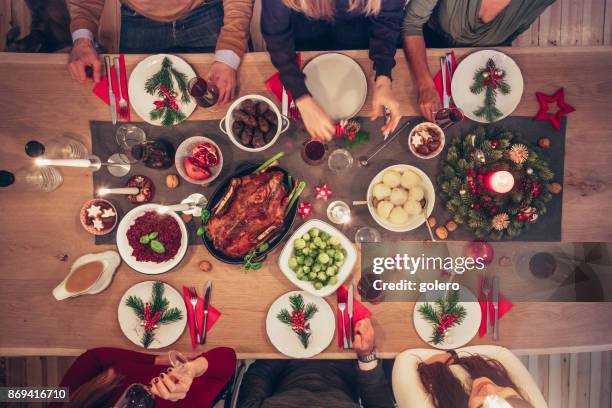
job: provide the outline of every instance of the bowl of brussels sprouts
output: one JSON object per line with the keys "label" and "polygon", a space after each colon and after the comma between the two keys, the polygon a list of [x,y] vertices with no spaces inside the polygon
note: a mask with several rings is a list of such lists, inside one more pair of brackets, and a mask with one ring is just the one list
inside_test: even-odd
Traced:
{"label": "bowl of brussels sprouts", "polygon": [[286,277],[299,288],[317,296],[327,296],[335,292],[351,274],[356,262],[357,254],[351,241],[341,232],[330,224],[320,220],[309,220],[300,226],[293,234],[285,245],[279,257],[279,267]]}

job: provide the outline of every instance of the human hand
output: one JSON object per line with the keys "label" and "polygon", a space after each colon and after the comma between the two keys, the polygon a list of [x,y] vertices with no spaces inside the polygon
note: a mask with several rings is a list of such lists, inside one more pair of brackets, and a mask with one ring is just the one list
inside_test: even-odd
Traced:
{"label": "human hand", "polygon": [[162,399],[170,401],[177,401],[185,398],[187,393],[188,392],[193,381],[193,377],[188,374],[178,374],[173,368],[169,368],[166,373],[162,373],[151,381],[150,388],[152,394]]}
{"label": "human hand", "polygon": [[389,109],[391,114],[389,123],[386,124],[381,127],[381,131],[383,135],[389,134],[391,132],[396,128],[400,120],[399,109],[399,104],[393,95],[392,91],[390,78],[385,76],[379,76],[376,80],[373,94],[372,111],[370,117],[371,120],[375,120],[382,114],[385,106]]}
{"label": "human hand", "polygon": [[330,141],[335,132],[335,127],[329,116],[310,95],[306,95],[295,101],[306,129],[312,138],[323,141]]}
{"label": "human hand", "polygon": [[431,85],[419,89],[419,97],[418,101],[420,109],[423,115],[428,121],[433,122],[435,121],[435,113],[439,110],[440,104],[439,96],[437,91],[432,81]]}
{"label": "human hand", "polygon": [[212,65],[207,75],[206,79],[217,86],[219,93],[217,104],[218,105],[226,103],[234,99],[236,91],[237,73],[231,66],[219,61],[215,61]]}
{"label": "human hand", "polygon": [[356,352],[358,356],[364,356],[370,354],[374,350],[375,344],[375,334],[374,329],[369,318],[366,318],[359,321],[355,324],[354,332],[354,336],[353,347]]}
{"label": "human hand", "polygon": [[[101,59],[94,47],[92,41],[87,38],[80,38],[75,41],[69,57],[68,68],[74,80],[81,82],[92,82],[99,83],[102,75],[102,66]],[[86,69],[89,65],[92,69],[93,73],[92,79],[87,76]]]}

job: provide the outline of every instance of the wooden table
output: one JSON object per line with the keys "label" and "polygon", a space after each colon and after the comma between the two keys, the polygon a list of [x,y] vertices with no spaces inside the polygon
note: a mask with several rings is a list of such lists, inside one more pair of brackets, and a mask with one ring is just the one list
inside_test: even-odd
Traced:
{"label": "wooden table", "polygon": [[[123,264],[118,271],[111,286],[99,295],[82,297],[60,302],[54,300],[50,292],[64,277],[72,261],[82,254],[112,249],[112,246],[95,246],[92,237],[80,227],[77,214],[81,204],[92,196],[92,175],[84,170],[66,169],[63,187],[50,194],[16,193],[7,188],[0,195],[0,355],[75,355],[94,346],[112,346],[136,349],[121,333],[117,320],[117,303],[127,288],[150,277],[138,273]],[[612,131],[612,83],[609,79],[609,68],[612,64],[612,48],[506,48],[522,69],[526,85],[523,98],[515,114],[531,116],[538,110],[534,91],[551,93],[564,86],[568,102],[578,110],[569,117],[566,148],[563,224],[563,241],[612,241],[612,231],[607,219],[612,210],[612,146],[610,142]],[[44,141],[70,133],[90,147],[89,120],[109,120],[108,108],[92,95],[90,85],[80,85],[72,81],[66,69],[67,55],[48,55],[0,54],[0,104],[2,108],[0,161],[2,169],[15,170],[29,162],[23,150],[25,142],[32,139]],[[280,357],[267,338],[265,330],[265,315],[270,304],[281,294],[295,288],[280,274],[273,255],[262,271],[244,273],[238,268],[214,262],[213,272],[203,273],[196,267],[201,259],[212,259],[203,246],[191,246],[180,268],[161,277],[175,287],[185,284],[200,284],[209,278],[215,281],[214,304],[224,313],[211,332],[206,348],[224,345],[234,347],[241,358]],[[607,317],[611,310],[610,304],[520,303],[502,320],[500,344],[519,352],[572,350],[577,351],[612,349],[612,328]],[[379,352],[388,358],[405,349],[425,346],[412,327],[412,303],[389,303],[372,306]],[[263,83],[274,71],[266,53],[254,53],[246,56],[241,71],[241,94],[260,93],[268,95]],[[393,85],[404,115],[418,115],[415,89],[403,55],[398,52]],[[212,55],[185,55],[185,59],[203,74],[212,61]],[[225,108],[197,109],[192,119],[215,119],[224,116]],[[338,350],[335,340],[320,358],[352,358],[355,354]],[[371,65],[366,52],[347,52],[371,75]],[[185,332],[173,349],[190,350],[188,336]],[[430,67],[433,71],[443,50],[432,50],[429,54]],[[128,69],[132,69],[142,56],[127,56]],[[472,344],[490,343],[490,339],[473,339]],[[459,58],[471,50],[457,50]],[[326,299],[335,307],[334,296]],[[363,113],[370,109],[369,98]]]}

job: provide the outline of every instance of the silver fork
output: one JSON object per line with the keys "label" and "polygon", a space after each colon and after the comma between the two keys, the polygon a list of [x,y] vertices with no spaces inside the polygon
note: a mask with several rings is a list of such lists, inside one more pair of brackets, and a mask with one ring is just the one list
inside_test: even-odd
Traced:
{"label": "silver fork", "polygon": [[486,296],[485,308],[485,312],[486,330],[487,333],[490,333],[490,329],[489,308],[489,295],[491,290],[490,285],[489,279],[485,276],[483,279],[482,289],[482,293]]}
{"label": "silver fork", "polygon": [[189,287],[188,290],[191,306],[192,304],[193,312],[194,330],[195,332],[196,344],[200,344],[200,336],[198,327],[196,311],[196,307],[198,299],[196,289],[193,287]]}
{"label": "silver fork", "polygon": [[348,348],[348,343],[345,330],[345,325],[344,312],[346,308],[346,303],[344,302],[337,304],[341,314],[342,333],[343,341],[343,348],[346,349]]}
{"label": "silver fork", "polygon": [[122,91],[121,77],[119,59],[115,57],[113,60],[116,74],[119,93],[120,98],[119,105],[119,111],[120,115],[124,117],[127,116],[128,110],[127,103],[123,96]]}

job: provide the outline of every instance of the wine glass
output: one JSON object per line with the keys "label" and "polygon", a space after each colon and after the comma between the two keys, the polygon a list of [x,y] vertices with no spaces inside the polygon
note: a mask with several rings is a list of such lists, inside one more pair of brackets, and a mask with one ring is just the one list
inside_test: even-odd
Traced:
{"label": "wine glass", "polygon": [[181,353],[174,350],[168,352],[169,361],[174,370],[173,372],[183,376],[190,376],[192,379],[194,376],[193,363],[188,359]]}
{"label": "wine glass", "polygon": [[155,408],[155,398],[148,386],[140,383],[134,383],[128,387],[118,401],[112,408]]}
{"label": "wine glass", "polygon": [[115,136],[116,142],[119,147],[119,151],[108,158],[108,163],[115,164],[108,167],[109,172],[116,177],[121,177],[129,173],[132,164],[138,163],[142,159],[143,153],[143,147],[146,142],[146,135],[144,131],[135,125],[129,124],[122,124],[117,130]]}

